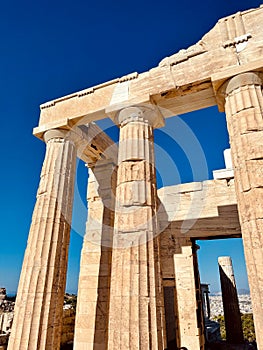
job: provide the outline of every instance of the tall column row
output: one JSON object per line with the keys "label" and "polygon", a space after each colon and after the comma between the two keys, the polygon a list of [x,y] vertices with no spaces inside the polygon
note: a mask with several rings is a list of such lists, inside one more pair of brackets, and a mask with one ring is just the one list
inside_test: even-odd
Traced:
{"label": "tall column row", "polygon": [[[75,350],[88,349],[165,349],[165,326],[163,297],[161,281],[157,212],[157,201],[153,141],[153,127],[159,124],[157,112],[149,108],[130,107],[123,110],[118,114],[118,123],[120,127],[120,137],[117,188],[116,198],[112,189],[116,188],[116,172],[113,165],[105,162],[98,164],[90,169],[88,192],[89,209],[86,233],[82,250],[74,346]],[[67,265],[68,250],[71,221],[76,159],[78,142],[73,131],[59,130],[51,130],[45,133],[46,151],[33,217],[18,290],[14,322],[8,350],[59,350]]]}
{"label": "tall column row", "polygon": [[[141,106],[125,108],[116,114],[116,121],[120,128],[117,180],[111,163],[100,163],[90,170],[89,189],[89,214],[82,252],[74,350],[117,350],[121,349],[160,350],[166,348],[164,309],[160,260],[160,244],[158,235],[156,178],[154,156],[153,129],[159,125],[159,116],[153,108]],[[19,284],[13,325],[8,350],[60,350],[61,323],[66,279],[67,261],[74,186],[76,155],[76,140],[73,132],[58,129],[45,132],[46,153]],[[236,192],[252,301],[258,347],[263,350],[263,341],[260,332],[263,327],[263,206],[263,112],[262,73],[242,73],[228,80],[221,89],[225,98],[225,108],[235,175]],[[175,276],[177,290],[180,326],[185,336],[181,345],[189,344],[189,348],[203,347],[203,332],[199,325],[196,300],[195,255],[191,242],[186,242],[179,254],[174,256]],[[182,306],[187,294],[190,300],[187,306],[189,317],[185,320],[186,310]],[[193,328],[196,332],[194,339],[192,335]],[[116,196],[112,191],[116,186]],[[188,286],[184,291],[182,285]]]}
{"label": "tall column row", "polygon": [[50,130],[45,134],[46,148],[46,154],[41,174],[40,183],[26,250],[18,289],[12,330],[7,350],[60,350],[61,323],[63,308],[65,286],[68,255],[69,235],[70,231],[76,158],[76,150],[74,142],[74,134],[61,130]]}
{"label": "tall column row", "polygon": [[241,74],[232,78],[222,87],[225,95],[225,109],[230,140],[232,157],[234,168],[236,192],[238,204],[238,208],[245,254],[255,325],[258,348],[263,350],[263,338],[261,334],[263,327],[263,237],[263,208],[262,204],[263,200],[263,107],[262,84],[262,73],[251,72]]}

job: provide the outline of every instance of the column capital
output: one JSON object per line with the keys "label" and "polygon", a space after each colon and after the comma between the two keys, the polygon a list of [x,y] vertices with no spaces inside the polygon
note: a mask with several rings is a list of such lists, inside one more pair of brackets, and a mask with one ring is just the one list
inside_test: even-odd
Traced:
{"label": "column capital", "polygon": [[113,118],[113,121],[119,126],[123,126],[127,124],[127,123],[136,122],[144,122],[155,128],[157,128],[161,127],[165,125],[164,119],[160,112],[156,106],[148,106],[140,105],[136,106],[130,106],[122,109],[117,112]]}
{"label": "column capital", "polygon": [[229,79],[219,88],[218,92],[222,94],[228,95],[229,94],[236,89],[247,85],[262,85],[263,81],[263,73],[255,72],[248,72],[240,74],[239,74]]}
{"label": "column capital", "polygon": [[45,132],[43,137],[45,142],[46,143],[52,139],[67,139],[72,141],[75,143],[76,140],[74,138],[74,132],[65,129],[61,129],[57,128],[59,129],[51,129]]}
{"label": "column capital", "polygon": [[250,71],[246,72],[242,72],[238,74],[231,77],[226,78],[221,84],[219,87],[215,84],[214,85],[214,90],[216,98],[218,105],[219,111],[222,112],[224,111],[225,99],[225,97],[235,90],[244,86],[253,85],[263,85],[263,73],[261,72],[253,71]]}
{"label": "column capital", "polygon": [[231,265],[232,265],[232,260],[230,256],[220,256],[222,257],[218,257],[218,262],[221,266],[228,265],[226,266]]}

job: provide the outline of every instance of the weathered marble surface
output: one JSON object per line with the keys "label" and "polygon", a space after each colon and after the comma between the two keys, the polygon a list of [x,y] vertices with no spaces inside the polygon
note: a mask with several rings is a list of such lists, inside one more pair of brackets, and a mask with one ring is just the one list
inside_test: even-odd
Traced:
{"label": "weathered marble surface", "polygon": [[[196,44],[161,61],[157,67],[140,74],[134,73],[43,104],[38,125],[33,134],[47,142],[47,150],[20,281],[13,329],[8,350],[57,350],[60,340],[62,297],[64,293],[74,178],[74,161],[77,156],[88,163],[89,167],[96,170],[98,160],[112,163],[117,173],[117,180],[105,185],[98,172],[96,180],[89,183],[90,209],[85,240],[83,245],[75,343],[75,350],[100,349],[130,349],[163,349],[166,345],[164,305],[162,295],[162,286],[175,288],[176,338],[177,346],[186,346],[189,350],[204,349],[203,326],[200,308],[198,267],[194,239],[210,239],[216,237],[243,237],[244,247],[259,350],[263,350],[263,283],[262,276],[263,264],[262,213],[263,121],[262,73],[263,69],[263,6],[259,8],[237,13],[222,19]],[[226,112],[235,181],[229,172],[221,174],[218,180],[187,184],[161,189],[157,198],[154,163],[153,128],[162,126],[165,118],[218,104],[219,111]],[[112,141],[91,122],[110,116],[120,127],[120,144],[117,164],[117,149]],[[105,221],[113,233],[105,234]],[[105,202],[111,202],[109,211]]]}

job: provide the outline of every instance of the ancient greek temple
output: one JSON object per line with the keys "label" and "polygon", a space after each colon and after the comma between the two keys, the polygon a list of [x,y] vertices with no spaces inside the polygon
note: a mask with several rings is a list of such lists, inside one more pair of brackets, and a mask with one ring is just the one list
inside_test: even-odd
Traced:
{"label": "ancient greek temple", "polygon": [[[19,284],[14,320],[8,350],[58,350],[60,346],[60,335],[73,201],[76,161],[77,157],[87,164],[89,175],[87,195],[88,203],[88,218],[81,256],[75,329],[74,350],[156,350],[167,349],[173,341],[177,348],[185,347],[189,350],[204,349],[205,340],[195,239],[242,237],[252,301],[258,348],[263,350],[263,204],[263,98],[262,94],[263,76],[263,7],[234,14],[222,19],[196,44],[162,60],[158,66],[140,74],[134,73],[43,104],[38,125],[34,130],[34,135],[46,142],[46,152]],[[213,180],[170,186],[157,190],[153,135],[155,129],[163,126],[167,118],[214,105],[225,113],[231,148],[233,172],[223,171]],[[118,147],[94,122],[110,117],[120,130]]]}

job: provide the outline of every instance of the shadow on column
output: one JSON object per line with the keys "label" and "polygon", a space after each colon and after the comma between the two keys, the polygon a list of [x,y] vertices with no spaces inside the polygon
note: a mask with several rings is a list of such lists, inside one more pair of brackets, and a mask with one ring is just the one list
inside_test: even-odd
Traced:
{"label": "shadow on column", "polygon": [[226,333],[226,338],[228,343],[237,344],[241,344],[244,342],[242,326],[241,317],[237,292],[232,264],[231,257],[220,257],[218,258],[220,277],[222,294],[224,313]]}
{"label": "shadow on column", "polygon": [[[111,228],[114,213],[109,209],[105,207],[103,217],[103,223],[108,229],[103,230],[102,238],[101,259],[99,275],[98,286],[98,300],[96,308],[95,324],[94,341],[94,350],[102,350],[103,348],[101,347],[102,343],[105,345],[105,350],[107,349],[108,337],[109,315],[110,288],[111,272],[112,247],[106,245],[102,245],[105,240],[108,242],[113,233],[113,228]],[[105,276],[101,268],[104,264],[108,264],[108,274],[109,275]]]}

